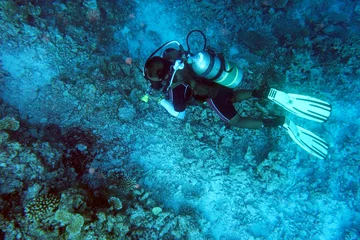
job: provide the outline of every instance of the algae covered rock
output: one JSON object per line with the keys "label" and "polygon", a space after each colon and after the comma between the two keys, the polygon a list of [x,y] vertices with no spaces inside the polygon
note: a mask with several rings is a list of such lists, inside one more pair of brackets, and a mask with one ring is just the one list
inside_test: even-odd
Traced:
{"label": "algae covered rock", "polygon": [[72,236],[76,235],[80,233],[83,225],[84,225],[84,218],[82,215],[78,214],[73,214],[69,212],[62,210],[58,210],[55,214],[55,220],[59,221],[62,225],[67,225],[66,227],[66,231]]}

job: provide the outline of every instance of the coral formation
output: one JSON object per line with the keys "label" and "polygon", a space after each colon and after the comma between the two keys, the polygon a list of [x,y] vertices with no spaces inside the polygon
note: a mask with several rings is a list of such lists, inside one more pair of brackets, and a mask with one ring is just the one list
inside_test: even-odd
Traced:
{"label": "coral formation", "polygon": [[11,117],[6,117],[0,120],[0,131],[3,130],[9,130],[14,131],[18,130],[20,126],[19,122],[15,119]]}
{"label": "coral formation", "polygon": [[126,175],[123,171],[115,169],[114,170],[110,170],[108,173],[109,177],[109,182],[114,183],[116,182],[116,186],[122,191],[125,192],[129,192],[129,191],[134,189],[136,185],[136,181],[132,178]]}
{"label": "coral formation", "polygon": [[66,225],[66,231],[70,234],[70,238],[71,237],[80,233],[82,228],[84,224],[84,217],[79,214],[73,214],[68,212],[60,209],[56,211],[55,216],[55,220],[59,221],[62,225]]}
{"label": "coral formation", "polygon": [[120,199],[116,197],[112,197],[110,198],[109,198],[108,202],[113,209],[118,210],[122,209],[123,205],[122,207],[122,203]]}
{"label": "coral formation", "polygon": [[157,216],[158,215],[162,212],[162,209],[159,207],[156,207],[152,208],[152,213]]}
{"label": "coral formation", "polygon": [[9,134],[5,132],[0,131],[0,145],[1,145],[7,141],[9,137]]}
{"label": "coral formation", "polygon": [[40,159],[34,153],[32,149],[25,146],[17,142],[9,141],[11,142],[6,142],[6,148],[1,148],[5,150],[0,152],[0,166],[2,170],[0,173],[2,184],[2,186],[0,190],[0,194],[13,193],[17,191],[21,191],[22,187],[31,185],[35,182],[39,181],[44,178],[45,169],[42,165]]}
{"label": "coral formation", "polygon": [[25,214],[27,218],[34,221],[38,221],[46,217],[50,214],[54,212],[58,207],[60,202],[60,198],[57,196],[53,194],[46,194],[35,197],[32,201],[27,204],[24,210]]}

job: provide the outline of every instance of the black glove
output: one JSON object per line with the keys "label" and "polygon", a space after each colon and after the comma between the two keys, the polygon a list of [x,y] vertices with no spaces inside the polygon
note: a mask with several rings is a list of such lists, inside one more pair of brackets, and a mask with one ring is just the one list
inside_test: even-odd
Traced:
{"label": "black glove", "polygon": [[283,126],[285,122],[285,117],[283,116],[277,116],[277,117],[270,119],[263,119],[263,126],[266,127],[274,127]]}
{"label": "black glove", "polygon": [[270,88],[269,87],[265,87],[265,88],[258,90],[253,90],[252,92],[252,96],[256,98],[265,99],[266,99],[269,94],[270,90]]}

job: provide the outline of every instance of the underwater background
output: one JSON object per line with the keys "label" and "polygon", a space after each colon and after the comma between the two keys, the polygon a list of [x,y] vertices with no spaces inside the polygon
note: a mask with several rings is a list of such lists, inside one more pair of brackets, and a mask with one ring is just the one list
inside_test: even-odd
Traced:
{"label": "underwater background", "polygon": [[[153,0],[106,1],[102,0],[44,1],[2,0],[0,6],[0,239],[219,239],[226,240],[251,239],[360,239],[360,156],[359,152],[360,132],[359,89],[360,81],[360,2],[331,0],[221,0]],[[183,121],[172,117],[154,101],[145,102],[139,101],[149,86],[141,74],[145,61],[154,50],[167,41],[176,40],[185,45],[186,36],[193,28],[203,31],[207,38],[207,44],[243,69],[244,77],[238,88],[253,89],[266,85],[288,92],[312,96],[332,103],[332,117],[324,124],[314,123],[289,114],[269,102],[252,100],[236,105],[241,115],[255,117],[284,114],[301,126],[313,131],[330,144],[328,159],[320,160],[301,150],[282,129],[249,130],[226,126],[206,104],[195,103],[187,108],[187,118]]]}

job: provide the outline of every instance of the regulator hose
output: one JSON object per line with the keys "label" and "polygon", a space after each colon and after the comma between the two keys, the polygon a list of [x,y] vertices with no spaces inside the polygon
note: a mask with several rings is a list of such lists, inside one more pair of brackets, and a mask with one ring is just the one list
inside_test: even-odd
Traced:
{"label": "regulator hose", "polygon": [[192,55],[190,47],[188,42],[189,38],[192,33],[196,32],[200,33],[203,37],[204,41],[203,51],[205,51],[207,42],[205,34],[202,31],[198,30],[193,30],[189,32],[186,38],[186,42],[188,50],[188,54],[189,53]]}

